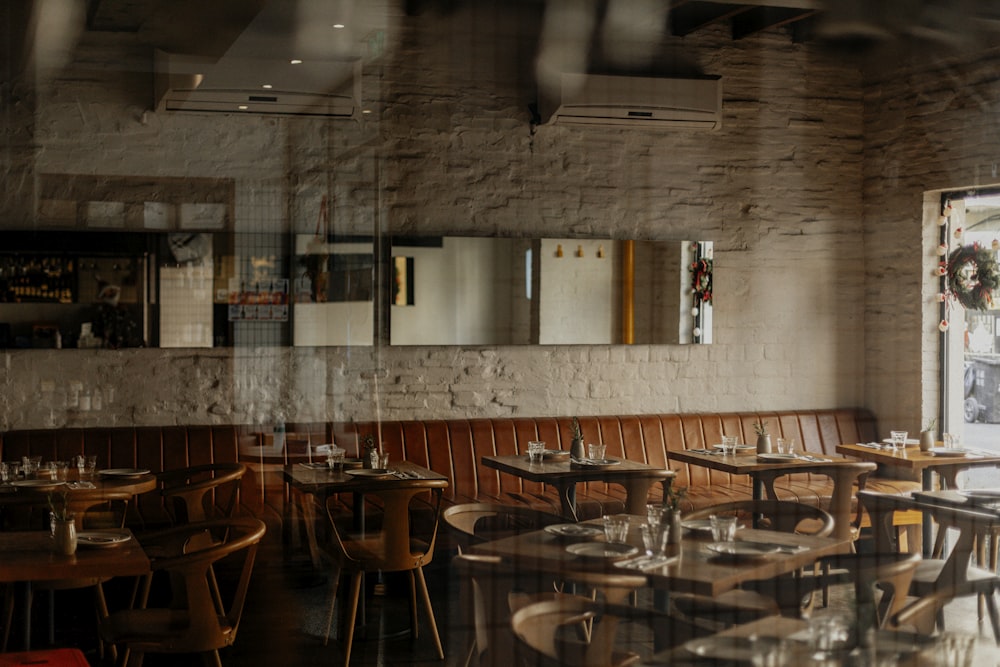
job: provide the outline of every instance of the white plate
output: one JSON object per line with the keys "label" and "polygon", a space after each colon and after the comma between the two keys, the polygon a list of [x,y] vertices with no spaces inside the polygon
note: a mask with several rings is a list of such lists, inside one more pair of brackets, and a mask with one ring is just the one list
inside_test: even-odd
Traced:
{"label": "white plate", "polygon": [[691,520],[682,520],[681,523],[682,528],[693,531],[700,532],[711,532],[711,521],[708,519],[693,519]]}
{"label": "white plate", "polygon": [[985,500],[1000,501],[1000,489],[968,489],[964,490],[959,490],[958,493],[971,499],[980,500]]}
{"label": "white plate", "polygon": [[706,544],[706,548],[711,551],[720,556],[731,559],[744,559],[757,558],[778,552],[779,548],[774,545],[763,544],[751,542],[737,541],[731,542],[723,542]]}
{"label": "white plate", "polygon": [[66,481],[37,479],[27,479],[23,480],[15,480],[11,482],[12,487],[23,488],[41,489],[52,488],[56,488],[60,486],[66,485]]}
{"label": "white plate", "polygon": [[710,659],[729,662],[746,662],[751,660],[754,656],[766,654],[777,646],[778,640],[772,637],[758,637],[753,639],[746,637],[714,635],[688,641],[683,645],[686,650],[693,654]]}
{"label": "white plate", "polygon": [[794,454],[770,453],[762,453],[757,455],[757,459],[765,461],[781,461],[794,460],[798,457]]}
{"label": "white plate", "polygon": [[567,450],[557,450],[547,449],[543,451],[543,459],[559,460],[567,458],[570,456],[570,452]]}
{"label": "white plate", "polygon": [[111,477],[134,478],[150,474],[151,471],[147,469],[123,468],[117,468],[113,469],[106,469],[98,471],[99,476]]}
{"label": "white plate", "polygon": [[564,524],[549,525],[544,527],[545,532],[563,538],[572,538],[589,539],[603,534],[603,529],[596,526],[583,524],[568,523]]}
{"label": "white plate", "polygon": [[345,474],[355,477],[363,478],[380,479],[393,477],[393,473],[386,469],[363,469],[345,470]]}
{"label": "white plate", "polygon": [[638,547],[619,543],[593,542],[583,542],[581,543],[573,544],[566,547],[566,551],[574,555],[586,558],[613,560],[621,559],[635,554],[639,552]]}
{"label": "white plate", "polygon": [[[739,452],[740,451],[748,451],[752,450],[756,451],[756,445],[744,444],[742,445],[736,445],[735,450]],[[721,450],[725,447],[721,444],[715,444],[712,449]]]}
{"label": "white plate", "polygon": [[131,536],[127,531],[104,530],[96,530],[94,531],[82,531],[77,534],[78,545],[83,547],[102,548],[116,546],[131,540]]}
{"label": "white plate", "polygon": [[967,454],[966,450],[958,448],[953,448],[935,447],[928,450],[932,455],[940,457],[963,457]]}

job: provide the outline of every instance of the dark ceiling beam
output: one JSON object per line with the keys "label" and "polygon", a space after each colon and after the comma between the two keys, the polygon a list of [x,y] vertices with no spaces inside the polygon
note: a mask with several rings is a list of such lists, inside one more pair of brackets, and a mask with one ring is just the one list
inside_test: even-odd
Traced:
{"label": "dark ceiling beam", "polygon": [[148,0],[88,0],[86,17],[88,29],[93,31],[116,32],[137,32],[151,11],[152,3]]}
{"label": "dark ceiling beam", "polygon": [[807,19],[817,14],[817,10],[789,8],[765,7],[757,7],[749,11],[744,12],[733,18],[732,27],[732,36],[735,41],[763,31],[788,25]]}
{"label": "dark ceiling beam", "polygon": [[675,3],[671,10],[670,19],[671,32],[675,36],[685,36],[711,25],[727,21],[743,13],[751,10],[754,6],[741,4],[730,4],[696,1]]}

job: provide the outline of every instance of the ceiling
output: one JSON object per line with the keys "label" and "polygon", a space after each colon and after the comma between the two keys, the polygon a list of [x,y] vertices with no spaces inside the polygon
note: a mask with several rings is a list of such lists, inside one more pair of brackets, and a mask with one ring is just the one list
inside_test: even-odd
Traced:
{"label": "ceiling", "polygon": [[[347,63],[372,56],[372,34],[391,40],[391,26],[409,17],[436,17],[488,6],[496,14],[526,10],[540,21],[559,11],[583,17],[582,37],[566,39],[571,27],[558,23],[556,38],[577,48],[576,61],[588,48],[588,27],[593,34],[625,16],[623,33],[644,32],[648,40],[661,44],[722,26],[735,42],[766,31],[779,31],[793,42],[815,41],[853,53],[864,52],[868,46],[901,41],[940,44],[963,45],[984,34],[993,42],[1000,33],[1000,2],[990,0],[673,0],[665,10],[665,0],[495,0],[492,4],[477,0],[87,0],[86,25],[87,31],[133,33],[140,42],[168,52],[217,60],[217,77],[320,77],[343,71]],[[287,66],[291,58],[303,59],[305,66],[290,72]],[[309,69],[319,63],[323,70],[309,74]],[[55,4],[60,0],[34,0],[41,4]]]}

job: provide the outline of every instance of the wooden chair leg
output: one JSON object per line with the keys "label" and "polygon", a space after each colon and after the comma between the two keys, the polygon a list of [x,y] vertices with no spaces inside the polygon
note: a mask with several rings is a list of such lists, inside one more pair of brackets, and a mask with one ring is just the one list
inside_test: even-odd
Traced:
{"label": "wooden chair leg", "polygon": [[218,650],[213,650],[202,654],[202,660],[205,666],[206,667],[223,667]]}
{"label": "wooden chair leg", "polygon": [[1000,613],[998,611],[995,594],[995,591],[990,591],[985,598],[994,636],[995,643],[1000,647]]}
{"label": "wooden chair leg", "polygon": [[8,584],[4,586],[4,630],[2,648],[2,652],[6,652],[8,648],[9,639],[14,612],[15,598],[12,585]]}
{"label": "wooden chair leg", "polygon": [[409,580],[409,607],[411,634],[413,639],[419,638],[419,625],[417,603],[417,593],[414,573],[412,570],[407,573]]}
{"label": "wooden chair leg", "polygon": [[344,660],[344,667],[349,667],[350,658],[354,636],[356,619],[361,591],[362,578],[363,572],[357,572],[352,575],[349,605],[350,605],[346,619],[345,630],[345,636],[343,640]]}
{"label": "wooden chair leg", "polygon": [[335,568],[332,577],[332,588],[330,601],[326,623],[326,632],[324,640],[324,646],[328,645],[333,619],[339,585],[340,575],[341,573],[339,568]]}
{"label": "wooden chair leg", "polygon": [[444,659],[444,655],[443,646],[440,639],[436,622],[432,606],[422,568],[418,567],[415,571],[416,578],[419,585],[424,604],[429,621],[429,625],[438,655],[439,659]]}

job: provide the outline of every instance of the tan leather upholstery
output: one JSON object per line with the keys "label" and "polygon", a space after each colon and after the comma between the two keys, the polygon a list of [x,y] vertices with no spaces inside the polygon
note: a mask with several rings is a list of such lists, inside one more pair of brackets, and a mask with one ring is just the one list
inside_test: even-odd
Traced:
{"label": "tan leather upholstery", "polygon": [[[559,514],[561,507],[554,490],[484,467],[480,461],[484,455],[525,453],[528,440],[544,440],[552,448],[569,449],[571,416],[394,421],[375,422],[287,423],[286,432],[307,435],[311,445],[334,442],[348,450],[348,456],[358,455],[362,436],[372,434],[390,454],[391,460],[408,459],[448,476],[450,483],[443,498],[446,505],[470,502],[516,503]],[[874,416],[863,408],[769,412],[586,416],[579,418],[586,442],[604,442],[610,455],[669,467],[677,472],[674,484],[690,488],[683,511],[752,497],[750,479],[667,460],[668,450],[710,446],[721,441],[722,434],[739,434],[743,442],[754,442],[753,421],[765,420],[772,437],[795,438],[808,452],[833,454],[838,443],[873,441],[878,435]],[[159,426],[10,431],[0,435],[0,459],[15,460],[26,454],[40,454],[46,459],[68,459],[77,454],[97,454],[100,467],[143,467],[154,472],[202,464],[239,461],[239,444],[260,428],[253,425],[173,426]],[[280,521],[286,496],[278,475],[247,474],[243,479],[238,514],[254,515],[273,525]],[[583,519],[624,511],[624,491],[614,484],[590,483],[578,487],[578,512]],[[784,478],[775,485],[778,498],[822,505],[830,498],[831,484],[824,476],[804,474]],[[142,527],[167,525],[170,519],[159,494],[145,494],[130,505],[129,525]],[[867,480],[867,489],[892,493],[920,488],[917,481],[888,479],[872,476]],[[650,501],[657,500],[661,488],[656,484],[650,492]]]}

